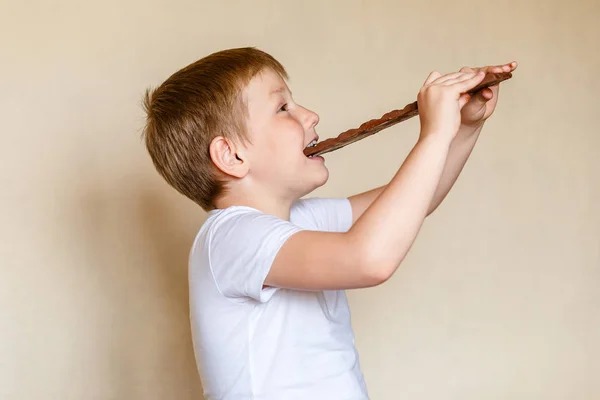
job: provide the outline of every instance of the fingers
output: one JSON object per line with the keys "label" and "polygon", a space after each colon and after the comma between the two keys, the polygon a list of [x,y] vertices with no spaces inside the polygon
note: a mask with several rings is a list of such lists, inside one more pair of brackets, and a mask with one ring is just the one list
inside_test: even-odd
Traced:
{"label": "fingers", "polygon": [[498,72],[510,72],[514,71],[517,67],[518,66],[517,62],[514,61],[509,63],[497,66],[497,67],[500,71]]}
{"label": "fingers", "polygon": [[467,74],[471,74],[480,72],[489,73],[495,73],[510,72],[515,69],[517,65],[516,62],[512,62],[502,65],[488,66],[476,68],[472,68],[467,66],[462,67],[459,71],[443,75],[436,71],[430,73],[424,84],[425,85],[446,83],[447,84],[452,84],[456,83],[456,79],[461,77]]}
{"label": "fingers", "polygon": [[452,73],[442,76],[434,70],[428,77],[423,86],[423,89],[430,88],[434,86],[439,87],[445,87],[456,92],[457,97],[462,93],[464,93],[471,89],[479,83],[480,83],[485,75],[484,71],[463,73],[465,72]]}
{"label": "fingers", "polygon": [[432,71],[434,72],[431,72],[424,83],[424,85],[428,85],[432,83],[434,81],[442,75],[438,72],[436,71]]}
{"label": "fingers", "polygon": [[511,69],[510,65],[506,64],[504,65],[492,66],[486,67],[486,71],[488,72],[495,73],[509,72],[512,70]]}
{"label": "fingers", "polygon": [[487,73],[496,73],[511,72],[515,70],[518,66],[517,62],[514,61],[509,63],[498,65],[488,66],[476,68],[466,67],[466,66],[460,69],[461,72],[473,72],[483,71]]}
{"label": "fingers", "polygon": [[462,67],[459,72],[456,72],[443,75],[436,71],[431,72],[424,83],[424,86],[435,84],[453,85],[461,82],[465,82],[469,79],[473,79],[478,80],[477,75],[483,77],[487,73],[496,73],[511,72],[515,70],[518,66],[517,62],[514,61],[509,63],[500,65],[480,67],[481,68],[473,68],[466,66]]}
{"label": "fingers", "polygon": [[489,88],[485,88],[478,92],[478,96],[482,96],[481,97],[484,102],[486,102],[490,100],[494,97],[494,92]]}
{"label": "fingers", "polygon": [[[450,86],[458,84],[466,81],[472,79],[472,78],[477,76],[477,73],[473,72],[469,72],[471,73],[462,73],[458,76],[456,78],[447,80],[443,82],[444,86]],[[485,74],[481,73],[483,77]]]}
{"label": "fingers", "polygon": [[458,78],[464,75],[464,73],[462,72],[454,72],[456,73],[452,73],[441,76],[433,82],[431,83],[440,84],[441,84],[453,79]]}
{"label": "fingers", "polygon": [[426,81],[424,86],[433,85],[431,84],[440,85],[451,85],[469,78],[473,76],[476,73],[474,72],[467,73],[461,72],[450,73],[445,75],[438,74],[440,73],[433,71],[429,76]]}
{"label": "fingers", "polygon": [[473,88],[482,81],[485,75],[484,71],[479,71],[479,72],[463,80],[459,81],[454,84],[457,90],[459,90],[462,94]]}

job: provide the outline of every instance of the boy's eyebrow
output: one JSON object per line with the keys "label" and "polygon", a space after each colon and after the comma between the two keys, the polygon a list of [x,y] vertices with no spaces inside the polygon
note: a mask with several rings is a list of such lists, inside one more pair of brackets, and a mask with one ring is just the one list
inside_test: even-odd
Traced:
{"label": "boy's eyebrow", "polygon": [[275,94],[289,93],[291,97],[292,94],[290,90],[289,92],[289,89],[286,89],[286,88],[282,86],[275,89],[270,92],[270,96],[274,95]]}

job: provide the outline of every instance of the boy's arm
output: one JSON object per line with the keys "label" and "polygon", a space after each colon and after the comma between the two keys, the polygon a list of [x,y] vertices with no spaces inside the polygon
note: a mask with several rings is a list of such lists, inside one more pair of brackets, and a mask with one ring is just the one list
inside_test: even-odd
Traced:
{"label": "boy's arm", "polygon": [[480,83],[485,74],[457,73],[441,76],[437,73],[431,73],[418,96],[421,124],[421,134],[419,140],[389,184],[381,192],[348,232],[343,233],[304,231],[293,234],[282,246],[275,257],[264,282],[266,286],[284,287],[310,290],[343,289],[366,287],[382,283],[393,274],[410,249],[423,223],[443,172],[450,146],[460,126],[460,111],[469,99],[463,94]]}
{"label": "boy's arm", "polygon": [[[476,143],[484,123],[494,112],[498,100],[499,84],[490,88],[483,90],[471,98],[461,111],[461,124],[456,137],[453,141],[449,151],[448,158],[443,173],[428,211],[429,216],[440,204],[453,186],[467,161]],[[353,214],[353,223],[358,219],[377,197],[385,187],[384,186],[350,197]],[[464,67],[459,72],[477,72],[481,71],[495,73],[514,71],[517,67],[516,61],[507,64],[477,68]]]}
{"label": "boy's arm", "polygon": [[[443,172],[428,210],[427,215],[431,214],[440,204],[453,186],[467,161],[475,145],[482,128],[481,126],[477,128],[472,128],[467,126],[461,125],[456,137],[451,144]],[[350,197],[349,198],[352,208],[353,225],[386,187],[382,186]]]}
{"label": "boy's arm", "polygon": [[312,290],[330,290],[359,288],[377,285],[387,280],[408,252],[423,222],[430,202],[441,175],[448,151],[449,141],[436,133],[419,141],[415,146],[396,175],[348,232],[339,233],[315,231],[303,231],[296,233],[289,238],[279,251],[265,281],[265,285],[270,286]]}
{"label": "boy's arm", "polygon": [[455,183],[463,169],[476,143],[483,126],[476,128],[472,128],[462,125],[450,148],[449,155],[444,171],[431,204],[429,208],[428,215],[432,213],[441,203],[445,198]]}

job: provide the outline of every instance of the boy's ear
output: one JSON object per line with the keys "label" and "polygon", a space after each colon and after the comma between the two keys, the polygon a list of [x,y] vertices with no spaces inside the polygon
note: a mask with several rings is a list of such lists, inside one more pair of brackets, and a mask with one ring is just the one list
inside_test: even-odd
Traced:
{"label": "boy's ear", "polygon": [[209,148],[210,157],[219,170],[228,175],[238,178],[243,178],[248,173],[249,165],[243,154],[243,150],[241,146],[236,146],[236,143],[222,136],[217,136],[212,141]]}

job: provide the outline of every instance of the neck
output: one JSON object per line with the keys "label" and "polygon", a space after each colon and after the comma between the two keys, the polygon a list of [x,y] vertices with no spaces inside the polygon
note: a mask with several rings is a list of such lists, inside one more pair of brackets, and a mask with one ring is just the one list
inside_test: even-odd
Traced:
{"label": "neck", "polygon": [[290,216],[290,212],[294,199],[289,199],[274,195],[269,194],[265,191],[259,196],[254,195],[254,196],[243,193],[236,193],[231,191],[224,194],[216,203],[217,208],[222,209],[233,206],[245,206],[253,208],[266,214],[275,216],[284,220],[289,220]]}

